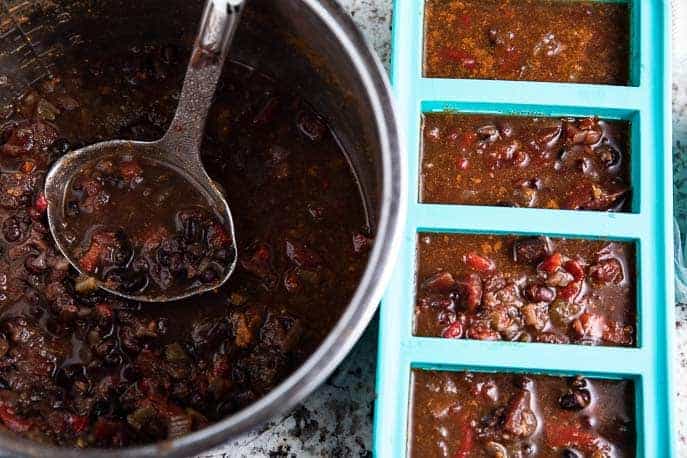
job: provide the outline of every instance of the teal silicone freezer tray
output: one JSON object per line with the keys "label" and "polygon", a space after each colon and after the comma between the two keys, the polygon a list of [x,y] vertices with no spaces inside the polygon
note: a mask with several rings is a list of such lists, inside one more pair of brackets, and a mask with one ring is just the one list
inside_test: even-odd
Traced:
{"label": "teal silicone freezer tray", "polygon": [[[381,307],[373,454],[377,457],[401,457],[407,454],[410,385],[412,368],[581,375],[605,378],[634,379],[638,456],[651,457],[676,456],[676,446],[672,407],[671,350],[674,321],[670,83],[670,18],[668,1],[630,0],[631,22],[631,82],[626,86],[508,81],[431,79],[422,77],[424,0],[395,0],[392,43],[392,79],[401,125],[407,147],[409,174],[408,218],[401,255]],[[416,240],[418,232],[539,234],[581,238],[609,238],[636,242],[637,252],[637,279],[638,348],[629,348],[463,340],[414,337],[412,333],[415,299]],[[632,213],[620,213],[426,204],[418,203],[422,113],[446,110],[461,112],[563,116],[594,116],[631,121],[632,180],[634,193]]]}

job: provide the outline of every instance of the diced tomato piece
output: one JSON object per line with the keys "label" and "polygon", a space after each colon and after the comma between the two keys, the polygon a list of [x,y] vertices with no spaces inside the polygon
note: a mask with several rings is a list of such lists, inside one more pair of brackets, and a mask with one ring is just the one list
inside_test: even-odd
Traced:
{"label": "diced tomato piece", "polygon": [[143,170],[141,166],[137,161],[132,160],[130,161],[122,162],[119,167],[122,177],[126,179],[126,180],[130,180],[142,174]]}
{"label": "diced tomato piece", "polygon": [[9,407],[4,405],[0,405],[0,419],[5,426],[9,429],[15,432],[19,433],[28,431],[31,428],[32,424],[29,420],[24,419],[18,416],[13,409]]}
{"label": "diced tomato piece", "polygon": [[575,281],[580,281],[584,279],[585,275],[584,269],[580,265],[577,261],[573,260],[568,260],[564,265],[565,270],[569,272],[574,277]]}
{"label": "diced tomato piece", "polygon": [[68,415],[67,420],[70,426],[75,433],[79,433],[85,430],[88,425],[88,416]]}
{"label": "diced tomato piece", "polygon": [[149,251],[159,246],[161,242],[169,236],[169,231],[165,228],[161,226],[156,226],[145,232],[142,236],[141,235],[138,239],[143,241],[143,251]]}
{"label": "diced tomato piece", "polygon": [[113,313],[112,310],[111,306],[105,303],[101,303],[96,305],[96,311],[99,316],[103,318],[108,319],[112,318]]}
{"label": "diced tomato piece", "polygon": [[30,161],[24,161],[20,167],[21,172],[25,174],[29,174],[33,171],[34,171],[36,167],[34,162]]}
{"label": "diced tomato piece", "polygon": [[471,416],[469,411],[462,411],[457,419],[457,428],[461,440],[456,450],[453,455],[453,458],[467,458],[472,454],[474,447],[475,435],[475,431],[471,423]]}
{"label": "diced tomato piece", "polygon": [[580,337],[587,336],[597,339],[601,338],[604,326],[604,322],[603,318],[595,314],[588,312],[584,312],[578,319],[573,322],[573,328]]}
{"label": "diced tomato piece", "polygon": [[552,447],[561,448],[571,447],[580,449],[589,452],[597,450],[603,447],[603,441],[598,435],[593,432],[582,429],[581,425],[576,423],[554,422],[547,422],[545,429],[546,442]]}
{"label": "diced tomato piece", "polygon": [[97,232],[92,236],[91,245],[84,255],[80,258],[79,263],[84,270],[90,273],[94,273],[99,266],[103,253],[116,243],[116,239],[114,233],[110,232]]}
{"label": "diced tomato piece", "polygon": [[469,252],[466,256],[466,263],[474,270],[481,272],[489,272],[495,270],[495,264],[492,260],[473,251],[474,252]]}
{"label": "diced tomato piece", "polygon": [[446,328],[445,328],[442,334],[442,337],[452,339],[460,339],[463,335],[463,326],[460,321],[456,321],[452,323]]}
{"label": "diced tomato piece", "polygon": [[468,338],[477,340],[492,341],[496,341],[501,339],[500,334],[494,330],[490,328],[487,324],[479,322],[475,322],[468,329],[466,334]]}
{"label": "diced tomato piece", "polygon": [[43,192],[42,192],[37,195],[34,205],[34,206],[37,211],[42,214],[43,213],[47,210],[48,204],[47,198]]}
{"label": "diced tomato piece", "polygon": [[468,14],[463,14],[457,17],[461,25],[465,27],[469,27],[471,25],[472,19],[470,15]]}
{"label": "diced tomato piece", "polygon": [[539,266],[539,270],[543,271],[549,274],[553,273],[561,267],[562,263],[562,256],[560,252],[555,252],[547,257]]}
{"label": "diced tomato piece", "polygon": [[370,248],[372,244],[372,239],[360,233],[353,234],[353,249],[356,254],[366,253]]}
{"label": "diced tomato piece", "polygon": [[211,227],[211,234],[209,237],[209,243],[213,248],[218,249],[224,247],[231,246],[233,241],[225,229],[220,225],[214,222]]}
{"label": "diced tomato piece", "polygon": [[94,273],[98,267],[100,263],[100,258],[103,251],[103,247],[97,243],[93,243],[90,247],[88,251],[79,259],[79,263],[83,270],[90,273]]}
{"label": "diced tomato piece", "polygon": [[607,342],[617,345],[628,346],[632,345],[633,341],[634,328],[630,325],[624,325],[616,321],[608,321],[603,328],[602,339]]}
{"label": "diced tomato piece", "polygon": [[578,296],[581,290],[582,283],[579,281],[574,281],[559,290],[557,294],[557,297],[566,301],[570,302],[574,302]]}
{"label": "diced tomato piece", "polygon": [[590,275],[593,281],[604,285],[611,284],[620,284],[624,279],[623,269],[621,263],[616,259],[607,259],[601,261],[590,268]]}

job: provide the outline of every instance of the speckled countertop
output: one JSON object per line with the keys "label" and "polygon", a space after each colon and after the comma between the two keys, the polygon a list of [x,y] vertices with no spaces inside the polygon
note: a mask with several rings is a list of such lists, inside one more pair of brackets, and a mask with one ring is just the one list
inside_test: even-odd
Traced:
{"label": "speckled countertop", "polygon": [[[352,352],[328,381],[292,412],[272,420],[263,427],[199,456],[205,458],[264,457],[276,458],[287,457],[326,457],[339,458],[372,456],[371,450],[377,328],[376,320],[371,325]],[[674,148],[676,197],[676,213],[684,232],[687,227],[687,67],[673,71]],[[386,65],[388,65],[390,34],[391,0],[338,0],[350,13]],[[687,457],[687,304],[677,307],[675,377],[678,393],[679,453],[680,457]]]}

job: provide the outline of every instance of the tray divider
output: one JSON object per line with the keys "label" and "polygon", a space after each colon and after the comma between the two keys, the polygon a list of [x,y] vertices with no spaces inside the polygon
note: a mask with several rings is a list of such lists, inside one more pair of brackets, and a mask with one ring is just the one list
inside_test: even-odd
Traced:
{"label": "tray divider", "polygon": [[414,337],[403,342],[402,352],[412,359],[414,364],[440,369],[450,367],[454,370],[462,368],[478,371],[516,371],[572,374],[579,373],[599,377],[624,377],[644,374],[647,368],[652,367],[652,355],[647,349],[635,348],[612,347],[533,343],[507,342],[500,341],[492,342],[465,339],[455,340],[430,337]]}
{"label": "tray divider", "polygon": [[621,86],[561,83],[487,80],[465,80],[430,78],[418,78],[417,83],[419,99],[432,101],[439,100],[446,102],[483,103],[487,99],[494,108],[501,105],[517,105],[526,109],[528,106],[539,107],[567,108],[582,107],[596,107],[600,109],[634,111],[639,110],[648,96],[645,88]]}
{"label": "tray divider", "polygon": [[554,236],[596,238],[606,238],[626,240],[639,240],[650,232],[651,226],[641,214],[554,210],[459,205],[425,204],[411,205],[411,213],[417,220],[417,226],[420,231],[443,232],[466,232],[506,234],[518,233],[523,234],[533,233]]}

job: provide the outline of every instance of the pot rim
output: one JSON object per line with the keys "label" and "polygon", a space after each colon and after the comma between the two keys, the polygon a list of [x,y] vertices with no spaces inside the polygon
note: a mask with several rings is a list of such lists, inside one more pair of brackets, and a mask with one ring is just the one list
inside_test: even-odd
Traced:
{"label": "pot rim", "polygon": [[187,456],[216,446],[267,421],[272,417],[293,407],[318,387],[333,371],[350,351],[368,325],[376,310],[392,271],[399,249],[405,221],[407,190],[406,156],[403,152],[393,100],[386,72],[379,59],[345,10],[335,0],[301,0],[303,7],[318,17],[342,45],[362,81],[377,122],[377,132],[381,145],[382,191],[379,201],[380,208],[376,236],[364,274],[352,299],[336,325],[314,353],[295,371],[265,396],[234,414],[204,428],[175,439],[146,445],[113,449],[77,449],[44,445],[4,432],[0,433],[0,448],[15,455],[25,456],[80,457],[86,455],[99,458],[120,457]]}

